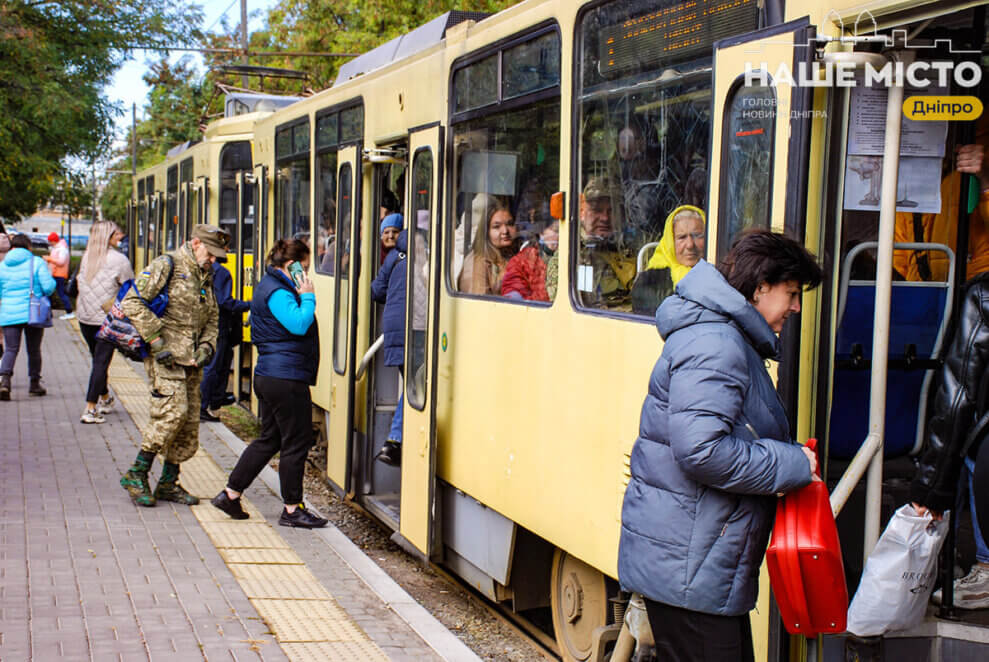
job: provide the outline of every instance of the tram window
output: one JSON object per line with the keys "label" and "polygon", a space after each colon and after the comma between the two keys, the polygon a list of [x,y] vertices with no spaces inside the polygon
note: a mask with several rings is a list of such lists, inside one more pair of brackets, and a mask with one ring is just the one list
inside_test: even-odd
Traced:
{"label": "tram window", "polygon": [[340,170],[337,204],[338,215],[335,248],[336,295],[333,361],[335,370],[342,375],[346,370],[348,339],[350,294],[349,279],[353,177],[350,163],[344,163]]}
{"label": "tram window", "polygon": [[[243,212],[243,226],[241,236],[241,250],[245,253],[251,253],[254,249],[254,231],[253,226],[255,221],[254,192],[254,187],[257,185],[247,180],[249,173],[244,174],[241,201]],[[231,237],[231,249],[235,245]]]}
{"label": "tram window", "polygon": [[571,223],[571,242],[579,248],[570,252],[569,279],[575,302],[583,309],[653,316],[660,301],[673,291],[674,281],[705,254],[706,228],[697,214],[684,230],[685,242],[673,242],[673,233],[662,243],[668,227],[672,229],[674,213],[685,204],[706,212],[710,132],[711,76],[710,55],[674,56],[637,41],[622,42],[621,52],[602,60],[608,35],[626,23],[655,14],[657,3],[647,0],[621,1],[604,4],[582,15],[579,33],[579,123],[575,137],[579,162],[573,189],[578,223]]}
{"label": "tram window", "polygon": [[178,166],[173,166],[167,169],[166,178],[166,184],[167,188],[166,199],[165,224],[165,238],[164,251],[170,251],[175,250],[178,232]]}
{"label": "tram window", "polygon": [[503,57],[502,88],[503,98],[509,99],[558,85],[560,78],[560,40],[554,32],[506,50]]}
{"label": "tram window", "polygon": [[722,181],[720,187],[719,217],[723,223],[719,245],[726,251],[738,234],[749,228],[769,228],[772,187],[773,137],[775,130],[775,113],[769,111],[776,106],[774,88],[767,86],[746,86],[739,79],[726,104],[722,150]]}
{"label": "tram window", "polygon": [[181,162],[179,167],[180,171],[179,184],[180,182],[179,217],[180,243],[185,240],[191,235],[192,225],[191,221],[192,219],[191,204],[192,196],[190,182],[191,184],[193,173],[193,159],[190,157]]}
{"label": "tram window", "polygon": [[454,75],[454,112],[461,112],[498,102],[498,53],[457,71]]}
{"label": "tram window", "polygon": [[336,180],[338,160],[336,151],[330,151],[319,155],[317,163],[318,172],[317,195],[316,203],[318,212],[317,240],[315,253],[316,257],[315,265],[317,273],[334,275],[334,265],[336,226],[337,221],[336,208]]}
{"label": "tram window", "polygon": [[343,143],[358,140],[362,137],[363,127],[363,106],[357,106],[342,110],[340,113],[339,125],[340,123],[340,142]]}
{"label": "tram window", "polygon": [[455,70],[453,77],[454,98],[452,107],[455,213],[450,215],[452,246],[447,255],[451,289],[473,295],[505,297],[517,300],[552,302],[556,290],[550,272],[557,244],[557,228],[549,212],[549,196],[559,189],[561,109],[559,100],[560,38],[554,25],[515,41],[504,49]]}
{"label": "tram window", "polygon": [[332,113],[317,119],[316,138],[316,145],[317,149],[334,146],[338,143],[338,137],[339,113]]}
{"label": "tram window", "polygon": [[309,126],[308,117],[294,124],[276,129],[275,214],[276,238],[294,238],[303,240],[309,243],[310,221],[309,214],[310,192],[309,141]]}
{"label": "tram window", "polygon": [[143,247],[147,219],[146,217],[145,183],[144,179],[140,179],[137,183],[137,246]]}
{"label": "tram window", "polygon": [[409,223],[408,242],[408,272],[412,285],[407,319],[412,320],[407,343],[412,351],[406,352],[407,367],[406,372],[408,401],[414,407],[421,410],[425,406],[426,381],[425,358],[427,321],[430,283],[429,274],[429,256],[432,221],[431,199],[433,176],[433,160],[431,150],[421,149],[415,155],[412,170],[412,208],[409,217],[415,219],[415,224]]}
{"label": "tram window", "polygon": [[[229,246],[233,249],[237,248],[239,239],[238,226],[237,178],[238,172],[250,172],[252,166],[251,149],[249,141],[238,141],[229,143],[223,147],[220,157],[220,186],[219,219],[220,227],[226,231],[230,238]],[[242,196],[246,216],[247,207],[250,198],[244,190]]]}

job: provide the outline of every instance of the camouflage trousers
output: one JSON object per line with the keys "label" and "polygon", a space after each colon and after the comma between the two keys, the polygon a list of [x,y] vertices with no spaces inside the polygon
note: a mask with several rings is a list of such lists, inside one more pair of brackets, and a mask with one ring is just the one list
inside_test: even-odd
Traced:
{"label": "camouflage trousers", "polygon": [[162,455],[167,463],[180,463],[192,457],[199,447],[200,385],[203,370],[194,367],[180,366],[168,368],[148,359],[144,363],[151,382],[150,401],[150,420],[143,434],[142,450]]}

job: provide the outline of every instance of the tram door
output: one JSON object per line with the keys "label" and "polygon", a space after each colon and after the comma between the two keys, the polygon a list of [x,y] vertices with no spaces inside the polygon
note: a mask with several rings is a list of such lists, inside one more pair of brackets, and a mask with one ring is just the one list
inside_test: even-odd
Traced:
{"label": "tram door", "polygon": [[443,128],[438,125],[410,134],[411,171],[409,176],[406,226],[408,230],[406,340],[404,378],[403,426],[400,534],[428,558],[438,546],[434,544],[436,484],[435,419],[436,326],[438,299],[440,254],[438,229],[443,136]]}
{"label": "tram door", "polygon": [[[236,284],[235,297],[241,300],[250,301],[253,293],[255,231],[254,176],[248,171],[239,171],[236,178],[238,241],[237,246],[230,246],[236,251],[239,273],[235,280]],[[239,401],[250,400],[252,369],[250,335],[250,329],[243,329],[242,340],[234,352],[234,381]],[[242,326],[246,314],[242,314],[231,322]]]}
{"label": "tram door", "polygon": [[[255,222],[253,226],[254,240],[253,238],[254,255],[250,277],[251,288],[258,283],[264,274],[265,263],[269,242],[269,234],[270,230],[268,226],[269,214],[268,206],[269,196],[268,167],[264,165],[258,165],[253,168],[254,185],[253,190],[253,201],[255,213]],[[245,344],[248,348],[248,361],[249,376],[253,373],[253,346],[250,342],[250,327],[246,326],[244,330]],[[250,384],[246,394],[241,392],[240,397],[248,403],[252,412],[259,412],[258,402]]]}
{"label": "tram door", "polygon": [[333,307],[331,316],[317,315],[321,323],[320,333],[322,338],[331,337],[329,364],[321,355],[321,370],[328,370],[330,377],[329,425],[327,457],[327,471],[329,479],[346,491],[350,489],[349,468],[352,451],[352,432],[354,425],[354,414],[352,406],[354,399],[354,362],[353,357],[355,341],[357,286],[359,246],[361,161],[358,145],[339,148],[337,156],[336,226],[333,261]]}
{"label": "tram door", "polygon": [[[710,237],[715,245],[709,247],[709,259],[724,256],[739,233],[752,227],[784,232],[799,240],[804,239],[810,117],[810,88],[798,88],[773,78],[782,64],[793,68],[814,56],[809,41],[814,35],[814,28],[804,19],[716,42],[712,129],[713,133],[709,205]],[[756,659],[778,659],[786,637],[772,599],[765,565],[760,576],[759,601],[751,616]],[[795,381],[802,328],[798,321],[788,324],[783,336],[783,359],[778,367],[778,386],[792,425],[798,420]],[[746,65],[763,76],[746,76]],[[805,310],[810,308],[810,296],[803,297]],[[812,312],[804,318],[815,319]]]}

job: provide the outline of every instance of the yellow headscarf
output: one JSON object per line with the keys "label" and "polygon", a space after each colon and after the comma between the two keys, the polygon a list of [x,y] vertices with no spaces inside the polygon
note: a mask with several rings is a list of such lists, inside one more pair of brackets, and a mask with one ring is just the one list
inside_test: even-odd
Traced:
{"label": "yellow headscarf", "polygon": [[688,205],[681,205],[673,210],[668,216],[666,220],[662,237],[647,265],[646,269],[659,269],[668,268],[674,285],[689,272],[690,267],[682,265],[676,259],[673,225],[674,219],[678,214],[684,211],[692,211],[698,214],[706,226],[706,217],[704,211],[694,206]]}

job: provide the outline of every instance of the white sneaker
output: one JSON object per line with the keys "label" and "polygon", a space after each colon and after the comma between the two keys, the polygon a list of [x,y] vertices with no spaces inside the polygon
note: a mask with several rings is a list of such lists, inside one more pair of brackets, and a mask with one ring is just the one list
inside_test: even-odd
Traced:
{"label": "white sneaker", "polygon": [[112,394],[108,394],[105,398],[101,397],[97,403],[96,408],[97,412],[102,415],[112,412],[115,400]]}
{"label": "white sneaker", "polygon": [[58,318],[61,320],[70,320],[75,318],[76,317],[75,313],[67,313],[62,315]]}
{"label": "white sneaker", "polygon": [[[969,610],[989,608],[989,566],[976,563],[965,577],[955,580],[953,602],[956,607]],[[940,604],[942,599],[942,592],[939,588],[932,596],[932,601],[936,604]]]}
{"label": "white sneaker", "polygon": [[87,409],[80,418],[80,422],[86,424],[101,424],[105,422],[105,419],[99,411]]}

